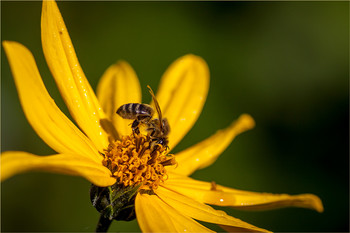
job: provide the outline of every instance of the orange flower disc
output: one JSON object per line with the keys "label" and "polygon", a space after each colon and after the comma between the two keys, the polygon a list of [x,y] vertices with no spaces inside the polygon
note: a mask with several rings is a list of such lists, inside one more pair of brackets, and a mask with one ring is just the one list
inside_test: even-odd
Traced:
{"label": "orange flower disc", "polygon": [[168,178],[166,172],[165,166],[177,164],[173,155],[167,155],[167,148],[166,148],[159,144],[152,146],[150,139],[146,136],[141,134],[137,135],[132,133],[130,136],[123,136],[121,140],[117,140],[109,144],[108,148],[104,152],[104,156],[103,165],[107,167],[112,172],[113,176],[117,178],[117,182],[125,186],[132,186],[142,184],[140,189],[157,189],[158,185],[163,182]]}

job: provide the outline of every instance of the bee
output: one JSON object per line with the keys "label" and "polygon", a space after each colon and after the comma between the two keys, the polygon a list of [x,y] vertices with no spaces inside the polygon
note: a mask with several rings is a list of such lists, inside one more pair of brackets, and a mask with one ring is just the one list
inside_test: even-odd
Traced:
{"label": "bee", "polygon": [[146,104],[133,103],[129,103],[123,105],[119,107],[116,113],[120,116],[125,119],[130,119],[134,120],[131,127],[133,131],[137,134],[141,133],[140,132],[139,129],[139,125],[142,124],[148,125],[153,117],[154,111],[152,107],[150,105]]}
{"label": "bee", "polygon": [[138,134],[140,133],[139,126],[142,125],[146,126],[146,130],[151,140],[151,148],[158,144],[168,148],[168,135],[170,131],[170,126],[166,118],[162,118],[162,115],[160,107],[152,90],[149,85],[147,86],[154,102],[157,113],[159,118],[152,119],[155,111],[150,105],[146,104],[134,103],[130,103],[120,106],[116,112],[118,115],[125,119],[130,119],[134,120],[131,126],[134,133]]}

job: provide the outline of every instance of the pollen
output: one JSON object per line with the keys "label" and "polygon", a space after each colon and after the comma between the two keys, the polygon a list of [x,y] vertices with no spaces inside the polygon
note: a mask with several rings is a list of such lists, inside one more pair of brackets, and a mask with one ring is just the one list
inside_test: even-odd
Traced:
{"label": "pollen", "polygon": [[175,158],[173,155],[167,154],[168,149],[159,144],[153,145],[149,137],[142,134],[132,134],[129,136],[123,136],[121,140],[117,140],[109,144],[108,148],[104,151],[103,156],[104,154],[103,165],[105,166],[111,171],[113,176],[117,179],[117,183],[122,184],[126,187],[129,186],[141,185],[140,189],[153,190],[158,188],[159,184],[162,184],[168,178],[165,167],[176,164]]}

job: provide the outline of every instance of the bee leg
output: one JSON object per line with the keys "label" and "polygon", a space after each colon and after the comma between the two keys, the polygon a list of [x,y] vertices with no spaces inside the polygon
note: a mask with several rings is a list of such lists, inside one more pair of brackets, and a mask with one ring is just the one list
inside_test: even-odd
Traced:
{"label": "bee leg", "polygon": [[151,153],[149,154],[152,154],[156,151],[158,146],[159,146],[157,141],[153,139],[152,140],[150,144]]}
{"label": "bee leg", "polygon": [[133,132],[137,134],[138,136],[140,133],[140,131],[138,127],[134,129],[133,128]]}
{"label": "bee leg", "polygon": [[140,122],[138,120],[134,120],[131,127],[132,127],[133,132],[137,134],[137,135],[141,133],[140,132],[139,127],[138,127]]}
{"label": "bee leg", "polygon": [[155,128],[151,128],[151,127],[147,129],[148,135],[152,138],[154,138],[155,130]]}

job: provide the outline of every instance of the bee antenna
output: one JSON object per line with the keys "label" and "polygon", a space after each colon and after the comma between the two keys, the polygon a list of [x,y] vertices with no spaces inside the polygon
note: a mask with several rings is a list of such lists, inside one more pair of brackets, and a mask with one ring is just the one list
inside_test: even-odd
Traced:
{"label": "bee antenna", "polygon": [[162,130],[162,115],[160,107],[156,98],[153,91],[149,85],[147,85],[147,89],[148,88],[153,100],[155,104],[156,108],[159,118],[159,123]]}

